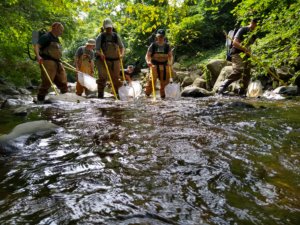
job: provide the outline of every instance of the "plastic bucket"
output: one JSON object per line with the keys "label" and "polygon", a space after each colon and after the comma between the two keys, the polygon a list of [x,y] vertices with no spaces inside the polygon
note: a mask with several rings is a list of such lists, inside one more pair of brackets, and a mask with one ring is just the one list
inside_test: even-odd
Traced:
{"label": "plastic bucket", "polygon": [[141,95],[142,91],[142,87],[139,81],[132,81],[131,84],[127,85],[124,85],[118,89],[118,93],[119,93],[120,100],[125,101],[136,98]]}
{"label": "plastic bucket", "polygon": [[177,83],[169,83],[165,88],[165,92],[166,98],[177,99],[181,98],[180,97],[180,85]]}

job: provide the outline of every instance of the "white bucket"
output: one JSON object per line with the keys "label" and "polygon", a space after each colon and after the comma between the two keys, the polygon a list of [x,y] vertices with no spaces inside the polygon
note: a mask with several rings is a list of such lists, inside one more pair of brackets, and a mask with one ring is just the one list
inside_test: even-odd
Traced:
{"label": "white bucket", "polygon": [[118,93],[119,93],[120,100],[125,101],[136,98],[141,95],[142,91],[142,87],[139,81],[133,81],[128,85],[124,85],[118,89]]}
{"label": "white bucket", "polygon": [[263,87],[260,81],[258,80],[251,82],[248,86],[247,93],[247,97],[258,97],[263,95]]}
{"label": "white bucket", "polygon": [[96,79],[93,77],[85,73],[79,72],[78,73],[78,81],[79,83],[90,91],[95,92],[93,91],[97,91],[97,86]]}
{"label": "white bucket", "polygon": [[180,84],[171,82],[167,86],[166,84],[165,91],[166,98],[177,99],[181,98],[180,97]]}

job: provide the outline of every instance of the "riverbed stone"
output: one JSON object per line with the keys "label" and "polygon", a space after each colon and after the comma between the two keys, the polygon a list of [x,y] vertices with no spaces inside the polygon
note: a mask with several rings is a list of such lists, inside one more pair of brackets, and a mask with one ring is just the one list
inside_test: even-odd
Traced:
{"label": "riverbed stone", "polygon": [[194,83],[192,82],[194,82],[192,78],[188,76],[186,76],[182,82],[181,85],[182,87],[186,87],[192,84]]}
{"label": "riverbed stone", "polygon": [[226,65],[227,67],[227,62],[226,60],[218,59],[214,59],[216,60],[211,60],[206,66],[207,68],[210,72],[211,76],[210,81],[210,85],[213,86],[218,78],[221,71]]}
{"label": "riverbed stone", "polygon": [[206,80],[201,77],[197,78],[196,78],[193,83],[192,86],[196,87],[203,88],[205,89],[207,84]]}
{"label": "riverbed stone", "polygon": [[289,96],[294,96],[298,95],[298,87],[296,86],[281,86],[277,88],[273,91],[276,94],[288,95]]}
{"label": "riverbed stone", "polygon": [[[227,77],[231,74],[233,70],[232,71],[232,66],[225,66],[221,71],[219,76],[217,80],[214,85],[213,90],[215,92],[217,91],[223,82],[226,78]],[[233,91],[238,89],[239,87],[238,81],[235,81],[237,82],[233,82],[229,87],[228,90],[232,90]]]}
{"label": "riverbed stone", "polygon": [[207,97],[213,95],[213,93],[209,91],[205,90],[207,89],[197,87],[189,86],[185,88],[184,89],[181,93],[181,96],[184,97],[195,97],[193,98],[202,97]]}
{"label": "riverbed stone", "polygon": [[41,137],[49,134],[58,130],[60,127],[52,123],[45,120],[38,120],[40,121],[25,122],[27,123],[20,124],[15,127],[9,134],[7,134],[0,136],[0,154],[6,154],[15,152],[21,150],[30,136],[34,135],[37,137]]}

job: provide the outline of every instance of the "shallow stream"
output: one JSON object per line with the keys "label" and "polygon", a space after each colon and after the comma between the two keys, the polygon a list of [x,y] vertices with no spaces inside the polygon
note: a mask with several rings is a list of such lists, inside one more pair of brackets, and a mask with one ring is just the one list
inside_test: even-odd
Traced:
{"label": "shallow stream", "polygon": [[178,101],[159,101],[154,102],[149,99],[141,99],[134,102],[126,102],[96,99],[78,103],[59,103],[31,108],[29,115],[22,117],[13,116],[9,110],[1,110],[0,127],[0,134],[8,133],[15,125],[29,121],[45,119],[62,127],[58,132],[38,139],[30,138],[19,152],[6,156],[0,156],[0,224],[92,224],[115,225],[165,225],[170,224],[193,225],[207,224],[228,225],[236,224],[287,225],[300,225],[300,99],[275,101],[209,97],[198,99],[185,98]]}

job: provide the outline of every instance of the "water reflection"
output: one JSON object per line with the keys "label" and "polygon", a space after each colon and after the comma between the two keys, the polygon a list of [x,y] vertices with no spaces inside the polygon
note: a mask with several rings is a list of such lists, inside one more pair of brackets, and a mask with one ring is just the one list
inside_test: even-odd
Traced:
{"label": "water reflection", "polygon": [[141,100],[134,102],[116,102],[109,100],[94,100],[77,104],[70,103],[53,105],[36,112],[38,117],[49,120],[63,127],[60,132],[27,144],[22,151],[9,157],[2,157],[0,169],[0,224],[125,224],[149,224],[153,225],[182,224],[298,224],[300,220],[299,169],[299,129],[300,121],[298,114],[300,107],[299,103],[290,101],[276,105],[272,103],[260,101],[248,101],[253,107],[246,107],[242,104],[231,104],[241,99],[227,99],[205,98],[203,99],[184,99],[176,102]]}

